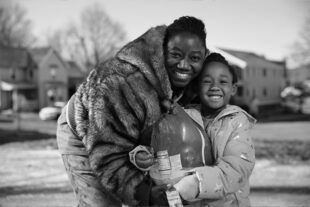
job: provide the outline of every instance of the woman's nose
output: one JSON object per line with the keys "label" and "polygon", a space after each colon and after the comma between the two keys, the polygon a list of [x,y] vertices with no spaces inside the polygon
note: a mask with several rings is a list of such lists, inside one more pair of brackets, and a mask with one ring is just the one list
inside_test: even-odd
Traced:
{"label": "woman's nose", "polygon": [[185,57],[184,59],[183,59],[178,63],[177,67],[181,69],[190,69],[190,65],[186,59]]}

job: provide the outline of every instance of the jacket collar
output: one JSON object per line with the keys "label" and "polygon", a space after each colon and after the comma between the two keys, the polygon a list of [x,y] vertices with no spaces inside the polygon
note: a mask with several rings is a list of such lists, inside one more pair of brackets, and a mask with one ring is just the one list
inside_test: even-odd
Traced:
{"label": "jacket collar", "polygon": [[[227,116],[232,115],[236,113],[241,113],[245,114],[251,124],[255,124],[256,123],[256,119],[249,114],[238,106],[232,105],[228,105],[214,118],[213,122],[217,121]],[[201,113],[201,105],[197,105],[195,106],[190,107],[192,108],[186,109],[186,110],[190,117],[197,123],[204,128],[203,119]]]}

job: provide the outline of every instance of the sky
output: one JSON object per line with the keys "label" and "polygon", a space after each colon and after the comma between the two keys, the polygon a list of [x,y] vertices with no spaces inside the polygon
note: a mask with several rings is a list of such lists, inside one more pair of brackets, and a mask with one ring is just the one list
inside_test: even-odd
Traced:
{"label": "sky", "polygon": [[[292,45],[297,41],[300,36],[300,32],[305,22],[306,17],[310,15],[310,0],[12,0],[17,2],[27,10],[27,17],[33,21],[33,26],[34,34],[43,40],[44,35],[55,30],[63,27],[70,22],[75,21],[79,21],[80,14],[84,8],[96,2],[100,3],[113,20],[121,24],[127,34],[128,40],[132,40],[144,33],[150,27],[163,24],[170,24],[175,19],[181,16],[186,15],[194,16],[203,20],[206,26],[207,34],[207,44],[212,46],[252,52],[265,56],[270,59],[279,60],[289,56],[292,50]],[[11,0],[0,0],[1,1],[13,1]]]}

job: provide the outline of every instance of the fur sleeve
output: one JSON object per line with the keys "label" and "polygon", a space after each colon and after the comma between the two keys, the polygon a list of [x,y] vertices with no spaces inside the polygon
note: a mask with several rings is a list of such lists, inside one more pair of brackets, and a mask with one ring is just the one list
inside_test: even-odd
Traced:
{"label": "fur sleeve", "polygon": [[103,187],[109,192],[121,199],[124,204],[133,205],[139,205],[138,201],[134,199],[135,189],[143,180],[144,176],[129,160],[128,153],[138,145],[139,137],[141,131],[155,122],[161,114],[159,100],[171,98],[172,92],[167,72],[164,67],[163,52],[162,44],[165,32],[165,26],[160,26],[152,28],[140,37],[125,46],[118,53],[115,57],[102,64],[97,68],[91,72],[86,82],[81,85],[76,94],[75,106],[76,110],[75,114],[75,118],[77,125],[77,133],[81,136],[89,154],[90,164],[92,168],[98,176]]}
{"label": "fur sleeve", "polygon": [[[150,86],[141,73],[129,67],[127,71],[132,69],[131,73],[124,76],[120,74],[111,74],[104,78],[98,78],[98,72],[93,72],[93,77],[80,87],[78,93],[76,102],[80,110],[85,112],[80,114],[80,118],[78,126],[78,133],[83,136],[83,141],[89,154],[90,164],[92,168],[98,176],[105,190],[115,195],[122,200],[123,204],[134,205],[138,205],[139,201],[135,200],[134,196],[136,187],[145,179],[143,173],[136,168],[129,160],[128,154],[132,149],[138,145],[139,136],[141,130],[155,122],[160,114],[160,108],[157,94],[154,89]],[[84,115],[86,110],[87,116]]]}

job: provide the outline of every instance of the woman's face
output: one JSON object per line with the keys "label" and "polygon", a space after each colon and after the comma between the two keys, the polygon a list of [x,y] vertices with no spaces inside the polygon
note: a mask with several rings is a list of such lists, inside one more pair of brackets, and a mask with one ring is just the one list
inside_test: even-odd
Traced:
{"label": "woman's face", "polygon": [[201,70],[205,56],[205,48],[203,43],[201,39],[197,35],[186,32],[172,36],[168,41],[167,46],[165,53],[165,65],[173,88],[182,88],[188,85],[192,79],[198,75]]}

